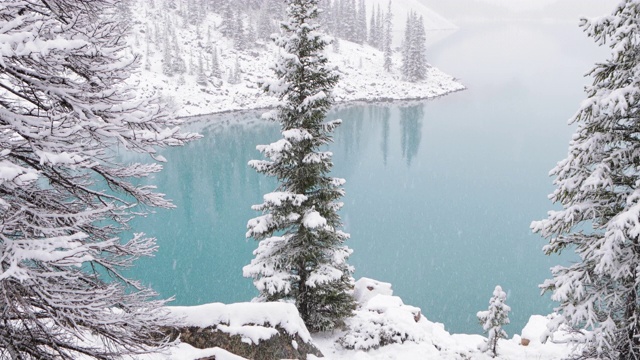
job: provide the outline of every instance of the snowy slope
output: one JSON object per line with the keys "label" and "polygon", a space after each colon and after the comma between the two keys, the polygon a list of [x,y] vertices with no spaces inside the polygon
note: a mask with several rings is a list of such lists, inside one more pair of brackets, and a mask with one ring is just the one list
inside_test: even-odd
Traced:
{"label": "snowy slope", "polygon": [[[159,94],[175,106],[177,116],[189,116],[243,110],[266,108],[276,106],[276,99],[265,95],[258,86],[258,82],[272,76],[271,68],[278,50],[272,43],[265,43],[261,47],[243,51],[234,50],[232,41],[222,36],[216,29],[222,19],[216,14],[209,14],[199,32],[203,33],[210,27],[213,46],[217,47],[222,79],[211,77],[211,53],[205,51],[203,36],[198,39],[198,30],[192,25],[174,27],[180,43],[180,50],[189,71],[183,75],[169,77],[162,73],[163,50],[153,34],[154,30],[167,26],[165,14],[159,13],[159,8],[149,9],[147,2],[139,1],[135,10],[134,29],[131,43],[148,69],[142,68],[131,80],[144,95]],[[393,73],[386,73],[383,69],[383,53],[369,46],[356,44],[339,39],[339,51],[329,45],[327,52],[330,63],[340,74],[341,79],[334,93],[336,102],[416,99],[430,98],[465,89],[463,85],[450,76],[433,67],[429,69],[428,79],[419,83],[404,82],[400,76],[401,54],[395,53]],[[209,83],[206,87],[196,83],[197,68],[200,56],[203,60],[205,72],[209,77]],[[241,67],[240,84],[230,84],[228,80],[237,60]],[[171,25],[179,22],[178,15]],[[448,26],[445,20],[438,23]],[[416,0],[403,0],[411,3]]]}

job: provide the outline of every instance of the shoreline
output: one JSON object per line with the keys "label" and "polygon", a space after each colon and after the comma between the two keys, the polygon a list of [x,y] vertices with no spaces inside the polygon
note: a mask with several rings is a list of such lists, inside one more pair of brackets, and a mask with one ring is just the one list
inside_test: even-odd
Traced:
{"label": "shoreline", "polygon": [[[338,110],[354,106],[375,104],[388,105],[401,104],[401,106],[405,104],[424,102],[434,100],[460,92],[468,90],[468,88],[456,80],[456,83],[460,84],[461,88],[452,90],[433,96],[405,98],[382,97],[378,98],[372,98],[352,99],[340,101],[335,101],[330,111]],[[222,110],[213,112],[190,115],[176,116],[176,119],[182,120],[186,120],[184,124],[202,121],[202,119],[195,119],[202,117],[224,116],[225,115],[258,113],[264,111],[268,111],[276,108],[276,105],[251,108]]]}

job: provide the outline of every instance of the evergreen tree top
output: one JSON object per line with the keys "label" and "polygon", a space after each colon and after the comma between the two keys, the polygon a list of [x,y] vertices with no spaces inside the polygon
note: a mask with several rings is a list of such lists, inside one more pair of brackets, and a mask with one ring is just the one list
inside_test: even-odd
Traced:
{"label": "evergreen tree top", "polygon": [[[276,44],[285,51],[279,54],[279,58],[273,69],[278,79],[265,84],[265,90],[282,100],[281,107],[303,113],[310,109],[324,114],[330,108],[332,91],[338,81],[338,76],[326,67],[328,61],[324,53],[325,47],[330,43],[330,39],[317,30],[319,26],[316,20],[319,13],[316,0],[288,0],[289,6],[287,12],[290,18],[282,23],[283,34],[276,38]],[[314,118],[321,120],[319,116]]]}

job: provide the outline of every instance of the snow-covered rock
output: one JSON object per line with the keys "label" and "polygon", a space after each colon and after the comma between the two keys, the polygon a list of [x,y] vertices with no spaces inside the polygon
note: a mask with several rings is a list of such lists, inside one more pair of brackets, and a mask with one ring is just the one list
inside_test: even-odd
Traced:
{"label": "snow-covered rock", "polygon": [[354,291],[354,297],[357,302],[361,305],[365,304],[372,298],[377,295],[386,295],[390,296],[393,295],[392,285],[389,283],[379,281],[364,277],[355,282]]}
{"label": "snow-covered rock", "polygon": [[288,303],[237,303],[231,304],[214,303],[196,306],[168,307],[174,317],[186,326],[206,327],[224,325],[226,330],[242,335],[246,340],[255,343],[263,338],[262,334],[251,331],[242,332],[242,327],[251,325],[275,327],[280,326],[290,335],[299,335],[305,342],[310,341],[311,337],[295,306]]}
{"label": "snow-covered rock", "polygon": [[[183,349],[172,349],[172,353],[194,353],[193,348],[204,350],[218,348],[247,358],[259,360],[277,360],[283,358],[291,358],[306,359],[308,354],[322,355],[311,341],[311,337],[296,308],[293,304],[285,303],[244,303],[228,304],[215,303],[205,305],[186,307],[168,307],[170,312],[180,325],[177,329],[167,330],[172,339],[180,339]],[[186,343],[191,347],[183,347]],[[203,357],[201,353],[198,358]],[[217,360],[219,355],[215,354]]]}

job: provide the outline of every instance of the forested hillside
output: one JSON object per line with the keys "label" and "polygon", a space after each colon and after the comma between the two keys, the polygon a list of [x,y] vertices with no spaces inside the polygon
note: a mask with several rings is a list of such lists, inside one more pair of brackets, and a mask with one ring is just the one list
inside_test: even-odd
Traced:
{"label": "forested hillside", "polygon": [[[266,96],[258,85],[272,74],[270,68],[277,50],[269,36],[279,30],[279,23],[284,12],[283,2],[275,0],[210,1],[198,0],[137,0],[121,15],[132,17],[133,30],[130,41],[135,52],[142,58],[143,68],[133,79],[141,90],[147,94],[157,93],[175,106],[178,115],[185,116],[235,110],[272,107],[276,99]],[[366,8],[363,1],[348,0],[324,1],[325,11],[320,20],[333,40],[327,55],[331,64],[340,72],[341,80],[335,90],[336,101],[428,98],[463,89],[453,78],[425,64],[426,81],[406,82],[415,79],[402,75],[403,63],[400,44],[393,42],[387,52],[387,67],[385,71],[385,50],[383,45],[388,30],[392,35],[399,31],[397,23],[404,23],[407,11],[400,0],[393,1],[389,10],[389,5]],[[425,6],[418,6],[417,14],[423,15],[425,28],[429,31],[435,28],[449,28],[453,25],[435,16]],[[385,28],[389,13],[392,21],[389,29]],[[429,19],[440,19],[430,25]]]}

